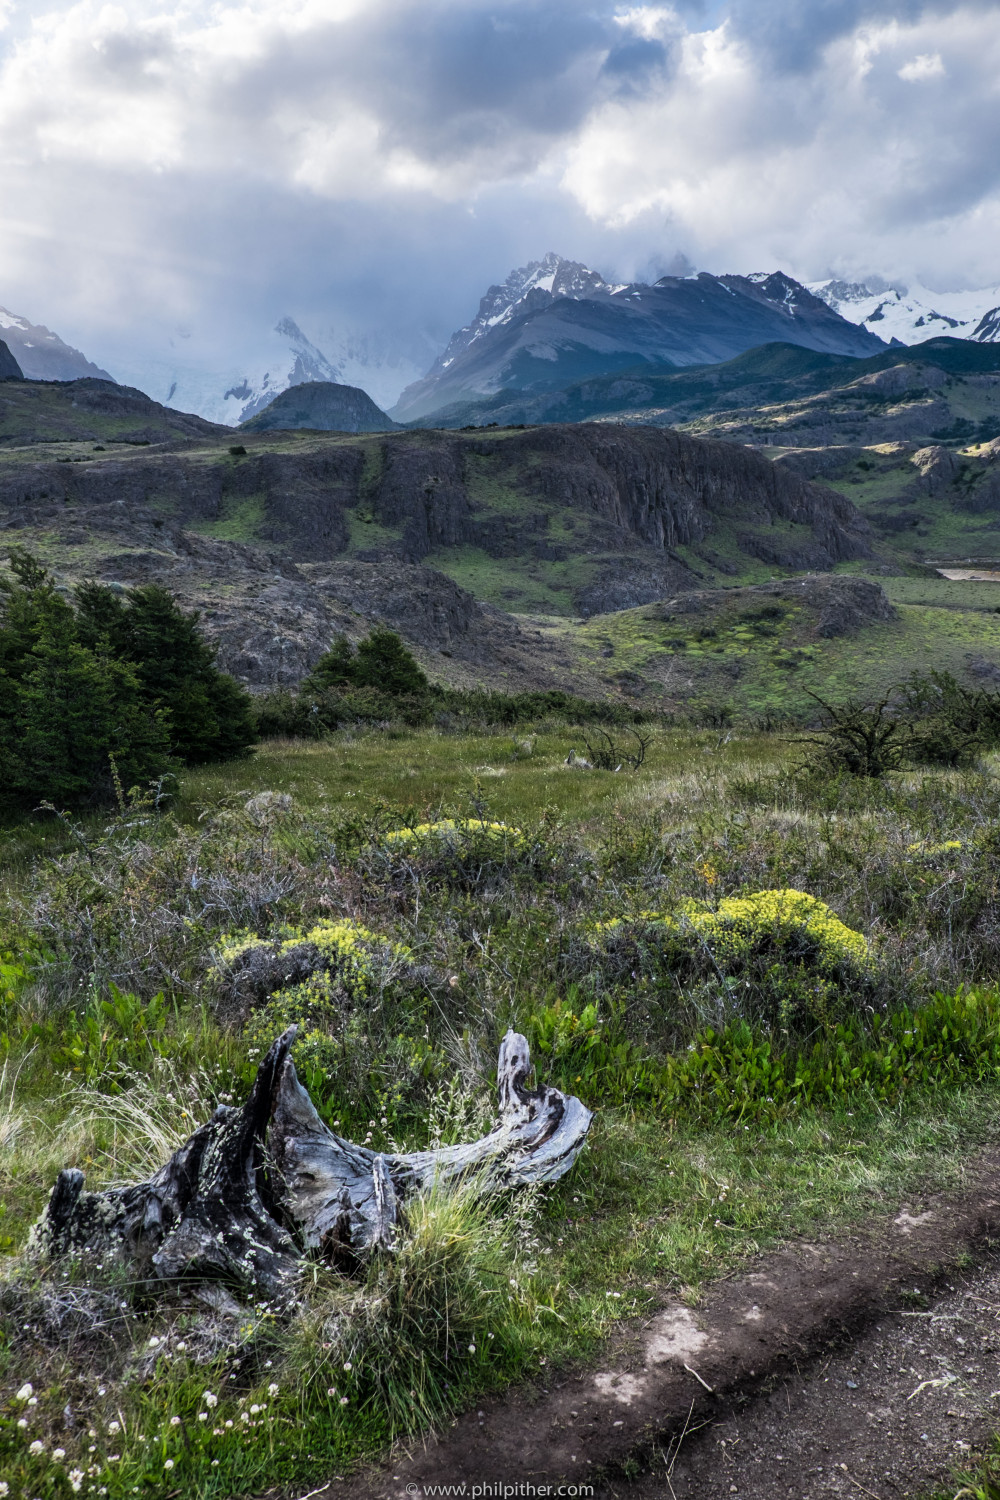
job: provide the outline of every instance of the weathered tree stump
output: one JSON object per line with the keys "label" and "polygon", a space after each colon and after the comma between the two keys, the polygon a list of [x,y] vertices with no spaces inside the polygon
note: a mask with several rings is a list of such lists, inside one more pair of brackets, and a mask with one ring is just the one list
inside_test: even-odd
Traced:
{"label": "weathered tree stump", "polygon": [[283,1300],[305,1256],[317,1256],[343,1266],[380,1250],[391,1250],[405,1200],[436,1185],[466,1179],[482,1189],[556,1180],[572,1166],[584,1142],[593,1116],[578,1099],[545,1086],[531,1092],[525,1085],[531,1066],[527,1040],[509,1031],[501,1044],[498,1065],[499,1120],[493,1132],[472,1143],[407,1154],[382,1154],[340,1138],[322,1122],[288,1055],[297,1030],[292,1026],[268,1049],[243,1108],[221,1106],[147,1182],[93,1193],[84,1191],[84,1176],[77,1168],[61,1171],[31,1238],[35,1253],[52,1258],[71,1254],[122,1259],[147,1283],[220,1280],[238,1289]]}

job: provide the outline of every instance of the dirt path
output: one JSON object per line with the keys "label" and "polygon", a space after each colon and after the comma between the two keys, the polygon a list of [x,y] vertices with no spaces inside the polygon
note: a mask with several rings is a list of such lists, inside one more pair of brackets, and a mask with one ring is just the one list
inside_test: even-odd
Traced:
{"label": "dirt path", "polygon": [[834,1356],[806,1363],[764,1395],[744,1403],[723,1403],[701,1429],[658,1448],[648,1474],[635,1483],[607,1480],[595,1486],[595,1497],[623,1500],[713,1500],[717,1496],[739,1496],[743,1500],[857,1500],[858,1495],[894,1500],[924,1495],[983,1449],[1000,1426],[1000,1265],[996,1263],[959,1283],[929,1309],[914,1308],[884,1316],[863,1336]]}
{"label": "dirt path", "polygon": [[[675,1302],[622,1334],[607,1350],[599,1369],[572,1373],[549,1389],[517,1392],[465,1415],[437,1438],[398,1454],[391,1466],[315,1492],[355,1500],[410,1500],[465,1482],[467,1496],[491,1496],[486,1486],[520,1486],[508,1495],[544,1493],[540,1486],[592,1485],[595,1499],[671,1500],[714,1500],[715,1495],[816,1500],[867,1494],[881,1500],[918,1494],[943,1477],[1000,1424],[1000,1261],[993,1263],[992,1250],[1000,1250],[1000,1151],[976,1158],[963,1193],[900,1204],[893,1219],[881,1219],[870,1233],[791,1246],[759,1259],[742,1277],[712,1285],[696,1309]],[[962,1272],[972,1257],[981,1269]]]}

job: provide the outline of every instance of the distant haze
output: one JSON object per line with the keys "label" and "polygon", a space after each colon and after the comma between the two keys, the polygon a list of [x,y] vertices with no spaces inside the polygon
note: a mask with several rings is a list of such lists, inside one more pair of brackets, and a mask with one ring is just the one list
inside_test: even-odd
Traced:
{"label": "distant haze", "polygon": [[240,5],[196,0],[0,0],[0,305],[47,327],[123,381],[173,383],[173,367],[267,376],[271,330],[287,316],[347,381],[364,385],[384,405],[434,361],[452,333],[472,319],[485,288],[552,248],[616,280],[648,279],[686,267],[739,274],[780,268],[803,281],[881,279],[946,292],[1000,283],[1000,5],[942,0],[772,0],[636,5],[586,0],[245,0]]}

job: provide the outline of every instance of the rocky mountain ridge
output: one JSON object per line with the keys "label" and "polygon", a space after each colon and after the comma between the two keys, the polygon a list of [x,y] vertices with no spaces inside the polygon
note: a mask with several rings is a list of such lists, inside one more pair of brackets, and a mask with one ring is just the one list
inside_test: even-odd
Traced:
{"label": "rocky mountain ridge", "polygon": [[741,276],[665,276],[653,284],[612,285],[579,264],[551,256],[511,274],[504,286],[490,288],[473,323],[459,331],[425,377],[405,390],[390,414],[400,421],[437,420],[457,404],[493,396],[500,391],[540,393],[564,388],[571,382],[644,366],[660,370],[725,361],[749,349],[777,340],[825,352],[861,357],[882,351],[884,341],[840,316],[827,303],[781,272]]}
{"label": "rocky mountain ridge", "polygon": [[96,378],[114,383],[112,376],[89,360],[78,350],[67,344],[56,334],[42,325],[35,325],[25,318],[0,306],[0,334],[26,379],[50,381],[75,380],[84,377]]}
{"label": "rocky mountain ridge", "polygon": [[[775,468],[760,454],[731,445],[696,442],[671,431],[581,424],[497,432],[400,432],[354,437],[313,432],[242,432],[243,444],[231,444],[231,432],[159,407],[137,393],[94,381],[57,386],[9,382],[0,399],[0,521],[6,531],[67,523],[83,537],[104,510],[155,512],[165,524],[278,550],[291,562],[339,561],[431,563],[495,604],[551,613],[598,612],[749,567],[820,568],[868,554],[869,533],[843,498]],[[57,405],[73,442],[54,440]]]}

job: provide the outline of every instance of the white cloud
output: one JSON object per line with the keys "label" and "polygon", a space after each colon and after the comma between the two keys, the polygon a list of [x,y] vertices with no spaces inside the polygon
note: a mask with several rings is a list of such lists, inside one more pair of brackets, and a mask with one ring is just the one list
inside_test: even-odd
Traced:
{"label": "white cloud", "polygon": [[940,53],[919,55],[898,70],[898,76],[905,81],[917,81],[944,76],[946,71]]}
{"label": "white cloud", "polygon": [[[601,102],[567,149],[563,183],[594,218],[628,227],[654,211],[667,216],[683,242],[714,261],[767,264],[778,258],[806,271],[833,265],[912,270],[921,255],[941,274],[995,280],[998,270],[992,230],[1000,209],[1000,126],[996,82],[1000,65],[1000,32],[995,8],[960,7],[911,22],[866,23],[827,43],[812,67],[777,70],[730,24],[686,36],[671,86],[637,100]],[[943,75],[946,58],[954,87],[929,107],[925,96],[901,89],[899,81]]]}

